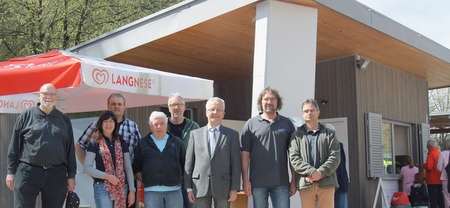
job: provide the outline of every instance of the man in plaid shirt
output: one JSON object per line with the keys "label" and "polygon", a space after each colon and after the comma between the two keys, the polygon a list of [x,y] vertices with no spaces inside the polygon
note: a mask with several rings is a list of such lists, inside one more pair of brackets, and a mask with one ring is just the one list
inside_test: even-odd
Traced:
{"label": "man in plaid shirt", "polygon": [[[125,99],[122,94],[118,93],[113,93],[108,97],[107,102],[107,109],[113,111],[116,117],[119,124],[120,124],[118,134],[125,140],[129,147],[130,156],[132,161],[134,157],[134,151],[137,144],[141,137],[140,131],[137,124],[133,121],[129,119],[125,118],[124,114],[125,106]],[[97,120],[95,121],[85,130],[75,146],[75,148],[78,159],[83,166],[86,153],[86,149],[89,143],[90,137],[95,128]]]}

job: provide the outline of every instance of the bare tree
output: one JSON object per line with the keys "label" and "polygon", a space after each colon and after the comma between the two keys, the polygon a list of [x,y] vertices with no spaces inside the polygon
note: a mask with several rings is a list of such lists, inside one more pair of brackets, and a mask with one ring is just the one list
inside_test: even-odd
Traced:
{"label": "bare tree", "polygon": [[[441,89],[437,89],[429,90],[429,112],[432,113],[446,112],[450,111],[450,88],[439,88]],[[450,134],[448,133],[440,133],[438,134],[433,134],[432,133],[431,138],[437,140],[441,145],[442,141],[446,140],[450,138]]]}

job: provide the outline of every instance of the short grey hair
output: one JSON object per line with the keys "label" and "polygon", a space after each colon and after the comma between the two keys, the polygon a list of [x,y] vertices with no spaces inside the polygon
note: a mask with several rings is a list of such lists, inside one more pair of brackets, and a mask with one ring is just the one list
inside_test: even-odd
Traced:
{"label": "short grey hair", "polygon": [[208,109],[208,106],[212,103],[210,102],[216,101],[220,102],[222,104],[223,110],[224,112],[225,110],[225,101],[222,99],[218,97],[212,97],[214,98],[210,98],[206,103],[205,108]]}
{"label": "short grey hair", "polygon": [[182,103],[185,104],[185,99],[184,98],[180,93],[176,92],[174,93],[173,93],[169,96],[168,101],[168,105],[170,105],[170,99],[173,97],[178,97],[182,99]]}
{"label": "short grey hair", "polygon": [[149,122],[150,126],[152,123],[151,121],[157,118],[164,118],[165,123],[168,123],[168,119],[166,115],[165,114],[165,113],[158,111],[153,111],[150,116],[149,118]]}
{"label": "short grey hair", "polygon": [[320,110],[317,101],[311,98],[306,100],[302,103],[301,108],[302,110],[304,106],[304,105],[311,104],[313,104],[315,106],[316,110]]}
{"label": "short grey hair", "polygon": [[427,145],[431,146],[432,147],[437,147],[438,145],[437,141],[433,139],[431,139],[427,141]]}

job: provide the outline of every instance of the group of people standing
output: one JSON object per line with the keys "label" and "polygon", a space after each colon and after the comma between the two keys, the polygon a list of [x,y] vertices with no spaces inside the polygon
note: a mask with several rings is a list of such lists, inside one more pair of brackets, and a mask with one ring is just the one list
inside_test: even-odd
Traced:
{"label": "group of people standing", "polygon": [[242,177],[244,194],[253,198],[253,205],[257,208],[267,208],[271,199],[272,206],[279,208],[290,207],[290,197],[299,191],[303,207],[334,207],[334,194],[338,183],[335,172],[341,161],[340,146],[334,130],[319,123],[318,119],[320,112],[318,103],[311,98],[302,103],[301,111],[305,124],[296,129],[291,120],[278,113],[283,103],[279,93],[274,87],[266,87],[259,95],[257,103],[260,113],[246,122],[239,138],[238,132],[221,124],[225,115],[225,101],[217,96],[207,100],[205,113],[208,123],[200,128],[197,123],[183,116],[186,108],[184,98],[178,93],[172,94],[168,100],[170,115],[169,119],[163,112],[156,111],[152,112],[149,119],[149,127],[152,132],[142,138],[137,124],[124,116],[125,98],[119,93],[112,94],[107,100],[107,110],[101,112],[99,119],[88,127],[75,145],[70,120],[67,115],[54,108],[56,97],[56,89],[51,83],[41,87],[39,94],[40,104],[23,112],[17,119],[8,154],[8,173],[5,184],[14,192],[15,207],[34,207],[36,198],[41,192],[43,207],[60,208],[63,204],[66,193],[75,189],[75,151],[84,169],[93,179],[94,196],[96,205],[103,208],[112,207],[117,208],[132,207],[136,200],[136,183],[142,183],[145,191],[145,207],[150,208],[168,207],[229,208],[232,201],[236,200]]}
{"label": "group of people standing", "polygon": [[428,154],[425,163],[421,165],[422,170],[415,166],[411,156],[406,156],[404,159],[405,166],[402,167],[400,171],[400,179],[402,180],[403,190],[408,196],[412,207],[448,208],[450,207],[450,196],[448,188],[448,173],[445,169],[449,163],[450,149],[450,140],[444,140],[441,146],[443,151],[439,151],[437,140],[428,140],[427,143]]}

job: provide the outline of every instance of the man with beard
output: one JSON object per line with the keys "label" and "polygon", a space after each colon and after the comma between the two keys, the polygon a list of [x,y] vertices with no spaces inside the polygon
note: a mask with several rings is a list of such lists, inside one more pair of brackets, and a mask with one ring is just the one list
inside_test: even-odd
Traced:
{"label": "man with beard", "polygon": [[258,105],[259,115],[249,119],[244,125],[241,138],[242,148],[241,158],[243,187],[244,191],[247,196],[253,196],[253,204],[255,208],[268,208],[268,197],[270,196],[272,203],[272,207],[282,208],[286,208],[290,207],[290,201],[289,197],[296,193],[295,174],[291,168],[292,178],[289,183],[288,164],[288,148],[291,135],[295,130],[293,123],[287,118],[281,115],[276,111],[282,108],[282,99],[276,89],[269,86],[260,93],[257,101]]}
{"label": "man with beard", "polygon": [[17,118],[8,151],[7,158],[7,169],[6,184],[8,188],[14,191],[14,207],[35,207],[36,199],[41,192],[42,207],[55,208],[60,208],[63,206],[66,194],[74,190],[75,184],[76,165],[73,132],[71,122],[68,116],[55,108],[57,97],[55,85],[50,84],[44,84],[40,89],[38,95],[40,102],[34,107],[28,109],[21,113]]}

